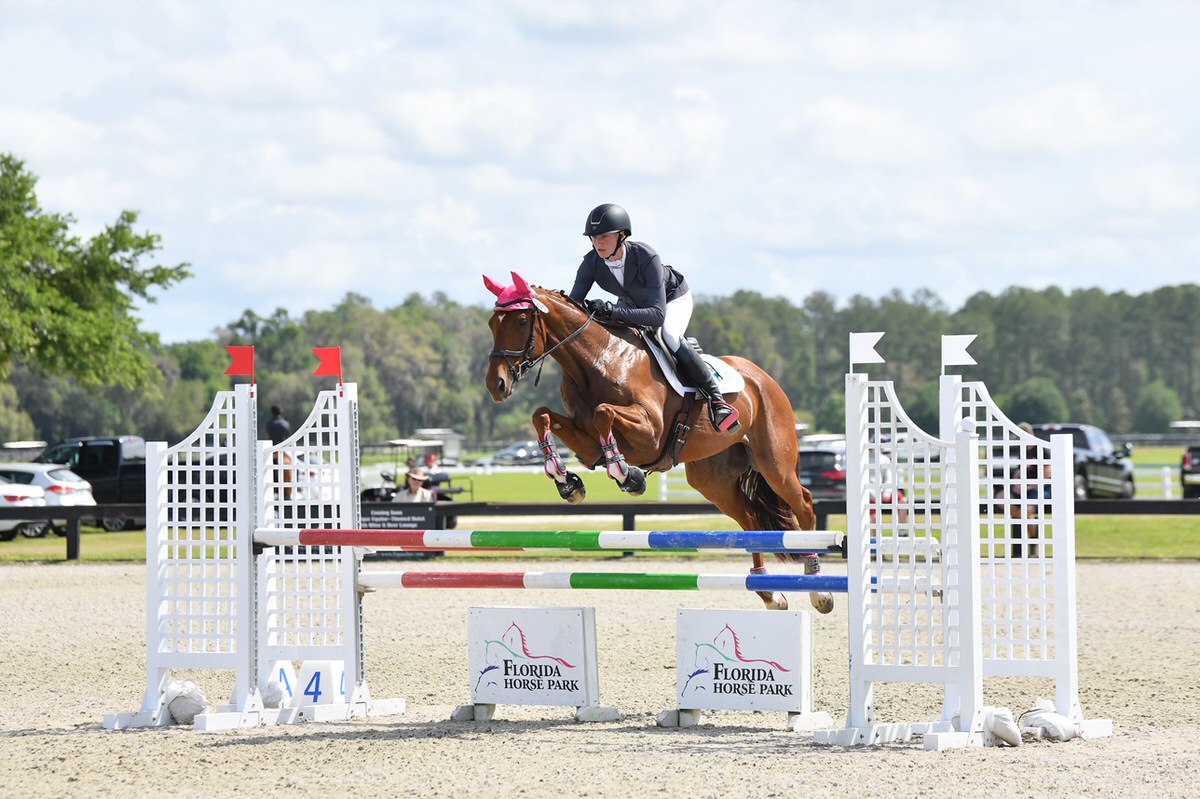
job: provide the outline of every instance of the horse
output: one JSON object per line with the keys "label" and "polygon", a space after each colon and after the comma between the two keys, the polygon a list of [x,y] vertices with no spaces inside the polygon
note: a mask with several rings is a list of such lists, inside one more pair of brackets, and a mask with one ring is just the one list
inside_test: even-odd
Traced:
{"label": "horse", "polygon": [[275,450],[272,454],[272,465],[270,469],[270,478],[275,487],[275,497],[287,501],[291,500],[296,484],[294,477],[293,458],[289,452],[284,450]]}
{"label": "horse", "polygon": [[[583,501],[587,492],[581,479],[566,469],[551,438],[552,432],[590,469],[602,465],[623,491],[640,496],[646,489],[646,471],[661,471],[684,462],[688,483],[745,530],[814,530],[816,521],[810,492],[802,486],[797,475],[798,447],[792,405],[779,384],[752,361],[732,355],[719,359],[740,374],[746,386],[731,400],[741,415],[741,429],[733,433],[715,430],[698,401],[683,420],[679,414],[685,400],[672,390],[659,364],[646,348],[641,330],[601,323],[565,293],[530,285],[513,271],[513,286],[500,286],[484,275],[484,283],[497,298],[489,324],[494,339],[484,383],[494,402],[508,401],[520,379],[549,356],[563,369],[560,390],[565,415],[539,406],[531,418],[537,433],[547,476],[553,478],[562,498],[573,504]],[[819,574],[818,556],[777,553],[779,561],[803,560],[806,574]],[[787,609],[787,598],[777,592],[757,592],[768,609]],[[821,613],[831,612],[834,603],[829,593],[811,593],[810,602]],[[762,553],[752,553],[752,574],[766,572]],[[688,432],[681,450],[671,429],[682,427]]]}

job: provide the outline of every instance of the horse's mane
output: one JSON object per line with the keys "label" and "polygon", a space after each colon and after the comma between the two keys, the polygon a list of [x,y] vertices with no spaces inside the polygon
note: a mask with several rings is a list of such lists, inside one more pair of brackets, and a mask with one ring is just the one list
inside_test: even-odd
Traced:
{"label": "horse's mane", "polygon": [[[576,309],[586,316],[590,316],[590,312],[583,302],[574,300],[566,291],[559,289],[550,289],[542,286],[532,285],[533,289],[544,292],[557,298],[567,305]],[[634,340],[647,337],[647,330],[639,326],[606,321],[600,322],[600,326],[616,337],[622,331],[628,331],[634,336]]]}
{"label": "horse's mane", "polygon": [[532,288],[555,295],[566,303],[580,310],[587,311],[582,302],[574,300],[566,291],[559,289],[552,289],[541,286],[535,285]]}

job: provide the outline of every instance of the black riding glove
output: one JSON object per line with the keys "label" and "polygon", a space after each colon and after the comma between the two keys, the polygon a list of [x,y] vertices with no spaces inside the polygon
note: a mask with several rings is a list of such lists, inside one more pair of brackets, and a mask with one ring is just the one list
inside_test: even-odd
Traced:
{"label": "black riding glove", "polygon": [[613,307],[612,303],[604,300],[597,299],[585,300],[585,306],[592,317],[599,321],[607,321],[611,320]]}

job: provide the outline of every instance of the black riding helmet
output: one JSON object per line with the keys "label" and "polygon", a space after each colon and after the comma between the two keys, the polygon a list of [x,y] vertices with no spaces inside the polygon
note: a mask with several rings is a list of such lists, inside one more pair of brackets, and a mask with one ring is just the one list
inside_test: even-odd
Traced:
{"label": "black riding helmet", "polygon": [[589,213],[583,235],[590,237],[616,232],[623,232],[622,240],[632,234],[630,216],[621,206],[610,203],[599,205]]}

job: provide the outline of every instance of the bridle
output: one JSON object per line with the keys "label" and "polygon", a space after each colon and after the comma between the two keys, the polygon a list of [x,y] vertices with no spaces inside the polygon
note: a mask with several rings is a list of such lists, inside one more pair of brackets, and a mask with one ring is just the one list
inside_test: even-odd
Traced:
{"label": "bridle", "polygon": [[[593,318],[589,313],[584,324],[534,359],[533,354],[537,336],[537,328],[540,315],[535,296],[513,299],[503,303],[497,302],[494,311],[501,311],[513,306],[525,303],[529,304],[533,316],[529,338],[523,350],[509,350],[497,349],[489,353],[489,359],[499,357],[504,359],[511,372],[513,386],[532,368],[539,365],[556,350],[579,336],[593,322]],[[540,369],[534,385],[540,380]],[[542,319],[543,333],[545,329],[545,323]],[[514,363],[511,359],[521,359]]]}

